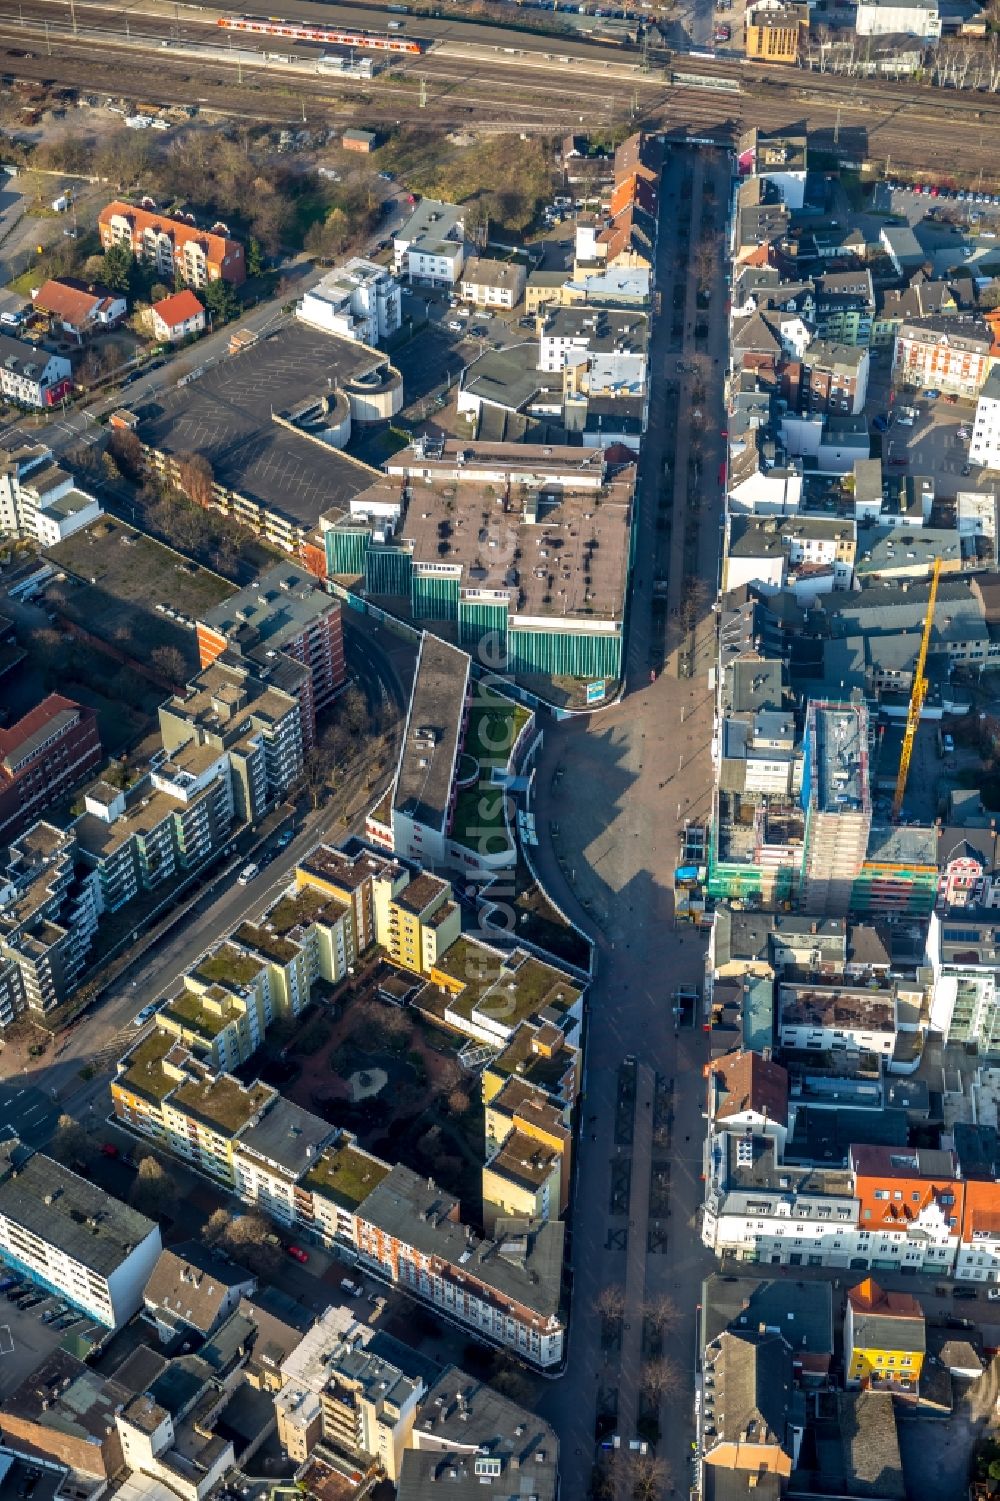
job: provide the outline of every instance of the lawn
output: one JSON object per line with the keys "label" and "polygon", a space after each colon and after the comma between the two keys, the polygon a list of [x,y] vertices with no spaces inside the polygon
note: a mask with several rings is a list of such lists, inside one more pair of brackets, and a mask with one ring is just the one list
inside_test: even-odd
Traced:
{"label": "lawn", "polygon": [[484,854],[498,854],[508,847],[504,815],[505,790],[492,782],[492,768],[506,769],[511,752],[524,725],[530,717],[528,709],[481,689],[471,708],[464,746],[463,763],[478,762],[479,778],[474,786],[459,790],[452,827],[453,838]]}

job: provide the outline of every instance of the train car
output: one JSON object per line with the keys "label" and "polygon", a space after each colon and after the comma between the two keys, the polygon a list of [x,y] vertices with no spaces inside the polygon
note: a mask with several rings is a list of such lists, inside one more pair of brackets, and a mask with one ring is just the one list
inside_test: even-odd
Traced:
{"label": "train car", "polygon": [[219,17],[217,25],[231,31],[254,33],[300,41],[306,41],[359,49],[420,55],[425,47],[420,41],[402,36],[356,29],[249,16]]}

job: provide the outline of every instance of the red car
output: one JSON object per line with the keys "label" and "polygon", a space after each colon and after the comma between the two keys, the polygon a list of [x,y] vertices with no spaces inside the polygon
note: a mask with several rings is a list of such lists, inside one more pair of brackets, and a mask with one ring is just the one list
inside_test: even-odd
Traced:
{"label": "red car", "polygon": [[118,1158],[120,1154],[119,1147],[110,1142],[104,1142],[101,1146],[100,1150],[103,1155],[110,1158]]}
{"label": "red car", "polygon": [[306,1264],[309,1259],[308,1254],[298,1246],[291,1244],[286,1247],[287,1254],[301,1264]]}

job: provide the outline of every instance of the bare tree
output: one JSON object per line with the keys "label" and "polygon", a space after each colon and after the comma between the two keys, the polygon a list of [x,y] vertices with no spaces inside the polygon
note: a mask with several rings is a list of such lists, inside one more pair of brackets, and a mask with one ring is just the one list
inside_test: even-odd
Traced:
{"label": "bare tree", "polygon": [[176,1183],[153,1156],[145,1156],[140,1161],[130,1196],[131,1204],[141,1212],[154,1217],[169,1213],[177,1194]]}
{"label": "bare tree", "polygon": [[665,1459],[649,1454],[633,1454],[628,1461],[627,1478],[631,1495],[635,1501],[657,1501],[670,1482],[670,1469]]}
{"label": "bare tree", "polygon": [[186,674],[186,669],[183,655],[177,647],[162,645],[153,649],[149,658],[153,666],[173,683],[179,685],[183,684]]}
{"label": "bare tree", "polygon": [[179,455],[176,461],[179,485],[188,498],[205,509],[214,503],[214,477],[211,464],[203,454],[190,453]]}
{"label": "bare tree", "polygon": [[668,1357],[661,1357],[644,1362],[640,1374],[640,1388],[644,1396],[654,1405],[658,1406],[664,1397],[676,1396],[682,1386],[682,1378],[680,1369],[676,1362]]}
{"label": "bare tree", "polygon": [[595,1306],[601,1317],[611,1323],[620,1321],[624,1316],[626,1301],[624,1289],[619,1284],[610,1284],[601,1289],[595,1300]]}
{"label": "bare tree", "polygon": [[470,1099],[467,1093],[457,1088],[451,1091],[447,1098],[448,1109],[453,1115],[461,1116],[467,1113],[470,1107]]}
{"label": "bare tree", "polygon": [[680,1325],[680,1311],[675,1301],[669,1294],[664,1293],[648,1297],[642,1308],[643,1315],[650,1325],[662,1336],[673,1333]]}

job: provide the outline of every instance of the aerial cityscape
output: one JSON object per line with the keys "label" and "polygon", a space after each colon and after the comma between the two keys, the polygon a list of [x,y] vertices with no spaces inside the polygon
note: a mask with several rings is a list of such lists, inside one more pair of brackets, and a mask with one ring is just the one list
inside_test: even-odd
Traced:
{"label": "aerial cityscape", "polygon": [[994,0],[282,0],[281,14],[229,12],[199,0],[9,0],[0,7],[0,1501],[989,1501],[1000,1496],[1000,5]]}

